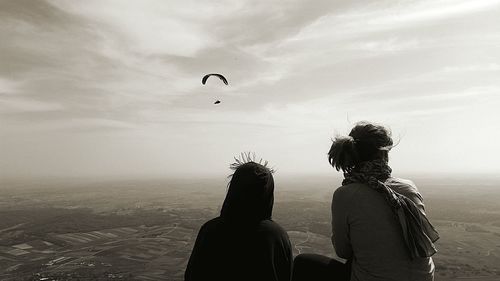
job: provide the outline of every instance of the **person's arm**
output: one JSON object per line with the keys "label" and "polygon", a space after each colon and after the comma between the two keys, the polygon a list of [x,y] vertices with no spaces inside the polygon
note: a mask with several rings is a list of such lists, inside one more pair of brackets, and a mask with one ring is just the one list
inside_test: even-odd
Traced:
{"label": "person's arm", "polygon": [[198,233],[198,235],[195,243],[185,271],[184,278],[185,281],[189,281],[206,280],[205,271],[205,267],[207,247],[205,239],[207,234],[206,231],[206,225],[203,225]]}
{"label": "person's arm", "polygon": [[281,269],[279,275],[279,281],[286,281],[291,280],[293,264],[293,255],[291,243],[289,239],[288,235],[285,231],[284,233],[284,237],[282,239],[282,247],[281,251],[283,256],[281,261],[280,262],[280,267]]}
{"label": "person's arm", "polygon": [[287,233],[280,227],[276,225],[270,225],[268,229],[257,234],[258,238],[256,248],[258,254],[256,256],[256,265],[260,272],[259,276],[255,276],[262,281],[289,281],[291,277],[293,262],[293,256],[289,239]]}
{"label": "person's arm", "polygon": [[335,191],[333,196],[331,209],[332,213],[332,242],[335,249],[336,254],[340,257],[346,259],[351,259],[353,254],[349,236],[348,207],[350,203],[346,197],[345,192],[342,187]]}

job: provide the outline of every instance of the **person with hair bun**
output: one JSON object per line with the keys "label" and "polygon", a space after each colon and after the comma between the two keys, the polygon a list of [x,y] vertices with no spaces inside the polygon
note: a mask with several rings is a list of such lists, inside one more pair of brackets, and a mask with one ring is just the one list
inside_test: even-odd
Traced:
{"label": "person with hair bun", "polygon": [[346,265],[329,258],[310,254],[297,256],[294,262],[294,280],[308,280],[304,276],[321,273],[315,280],[388,281],[434,281],[434,265],[431,256],[437,251],[433,243],[440,237],[426,216],[423,200],[414,183],[409,180],[392,177],[388,154],[393,146],[390,130],[382,126],[368,122],[360,122],[354,126],[348,136],[340,136],[335,138],[328,153],[329,163],[338,171],[342,170],[344,174],[342,186],[335,190],[332,201],[332,243],[338,256],[348,260]]}

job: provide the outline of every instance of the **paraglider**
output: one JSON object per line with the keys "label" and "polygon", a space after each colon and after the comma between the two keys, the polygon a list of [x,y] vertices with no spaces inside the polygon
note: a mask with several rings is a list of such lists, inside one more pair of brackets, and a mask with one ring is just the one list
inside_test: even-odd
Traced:
{"label": "paraglider", "polygon": [[[205,85],[207,81],[207,79],[211,76],[215,76],[219,78],[225,85],[228,85],[228,81],[227,80],[223,75],[215,73],[205,75],[202,79],[202,84]],[[219,104],[222,102],[219,100],[217,100],[213,103],[215,104]]]}
{"label": "paraglider", "polygon": [[205,85],[207,80],[210,76],[215,76],[219,78],[224,84],[228,85],[228,81],[227,80],[223,75],[215,73],[211,73],[213,74],[208,74],[203,77],[202,80],[202,84]]}

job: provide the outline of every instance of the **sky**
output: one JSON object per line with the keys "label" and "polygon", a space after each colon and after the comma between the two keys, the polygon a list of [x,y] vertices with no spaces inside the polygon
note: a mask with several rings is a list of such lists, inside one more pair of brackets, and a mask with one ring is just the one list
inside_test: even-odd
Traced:
{"label": "sky", "polygon": [[[397,145],[390,154],[393,173],[438,173],[480,174],[500,172],[498,141],[500,137],[500,0],[307,1],[303,0],[269,1],[241,1],[97,0],[75,1],[64,0],[16,1],[0,0],[0,177],[52,176],[57,177],[162,177],[228,175],[233,156],[248,150],[267,160],[281,175],[308,175],[337,173],[328,164],[326,155],[334,136],[348,134],[355,122],[367,120],[390,127]],[[228,87],[212,76],[204,86],[200,79],[207,73],[223,73],[229,81]]]}

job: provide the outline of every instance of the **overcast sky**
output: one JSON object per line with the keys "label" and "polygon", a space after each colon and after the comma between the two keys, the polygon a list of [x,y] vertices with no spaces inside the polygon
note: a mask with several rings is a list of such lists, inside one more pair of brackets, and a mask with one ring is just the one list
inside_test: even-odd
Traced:
{"label": "overcast sky", "polygon": [[[434,173],[498,173],[500,126],[500,0],[332,1],[293,0],[289,1],[164,1],[126,1],[122,0],[48,1],[0,0],[0,176],[138,176],[227,175],[232,157],[242,151],[253,151],[269,161],[282,175],[324,173],[334,173],[326,159],[332,136],[348,133],[355,121],[368,120],[388,125],[400,143],[391,153],[391,164],[395,173],[423,172]],[[200,80],[205,73],[221,72],[229,79],[229,86],[211,78],[204,87]],[[217,98],[223,102],[218,105],[212,104]]]}

